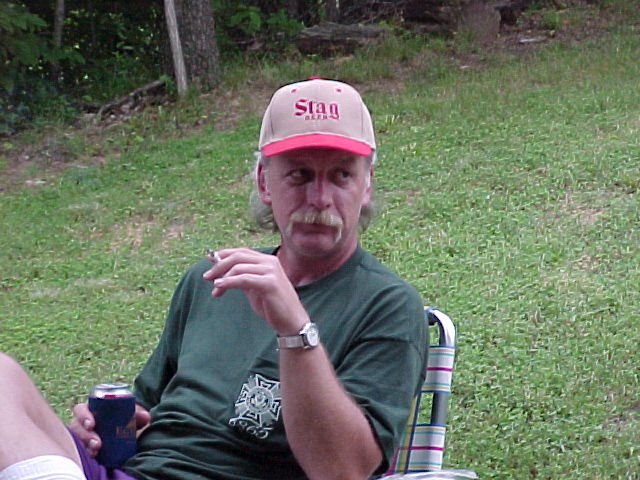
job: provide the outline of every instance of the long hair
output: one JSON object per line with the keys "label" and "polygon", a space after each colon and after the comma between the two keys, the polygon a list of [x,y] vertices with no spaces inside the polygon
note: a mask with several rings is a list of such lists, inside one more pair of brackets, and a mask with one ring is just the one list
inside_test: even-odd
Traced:
{"label": "long hair", "polygon": [[[274,219],[273,212],[271,206],[264,204],[260,198],[257,183],[257,175],[258,167],[261,163],[266,169],[270,158],[261,156],[260,152],[255,152],[256,161],[251,176],[253,186],[249,199],[250,213],[255,222],[260,228],[274,232],[279,232],[279,229]],[[361,232],[366,230],[377,211],[372,189],[371,200],[361,208],[358,225]],[[370,166],[375,164],[376,158],[375,150],[367,159]]]}

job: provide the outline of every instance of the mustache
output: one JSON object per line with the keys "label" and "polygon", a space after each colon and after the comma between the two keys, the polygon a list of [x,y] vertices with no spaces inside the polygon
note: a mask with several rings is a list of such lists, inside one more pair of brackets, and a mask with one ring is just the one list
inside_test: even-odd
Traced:
{"label": "mustache", "polygon": [[341,229],[343,225],[341,218],[326,211],[322,211],[315,209],[308,209],[310,210],[296,212],[290,217],[290,221],[293,222],[307,224],[318,224]]}

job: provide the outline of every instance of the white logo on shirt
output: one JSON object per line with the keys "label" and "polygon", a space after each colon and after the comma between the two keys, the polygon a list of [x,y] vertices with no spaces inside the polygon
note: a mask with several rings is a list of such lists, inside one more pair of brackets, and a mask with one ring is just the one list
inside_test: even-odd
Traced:
{"label": "white logo on shirt", "polygon": [[266,439],[273,429],[272,425],[279,419],[281,407],[280,382],[268,379],[257,373],[250,376],[242,388],[235,405],[235,412],[237,416],[229,420],[229,424],[242,430],[260,439]]}

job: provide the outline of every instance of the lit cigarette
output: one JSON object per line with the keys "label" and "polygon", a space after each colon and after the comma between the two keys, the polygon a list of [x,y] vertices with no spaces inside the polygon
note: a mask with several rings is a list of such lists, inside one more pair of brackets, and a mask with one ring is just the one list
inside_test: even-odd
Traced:
{"label": "lit cigarette", "polygon": [[212,265],[216,265],[220,260],[220,258],[217,251],[211,249],[207,249],[207,256]]}

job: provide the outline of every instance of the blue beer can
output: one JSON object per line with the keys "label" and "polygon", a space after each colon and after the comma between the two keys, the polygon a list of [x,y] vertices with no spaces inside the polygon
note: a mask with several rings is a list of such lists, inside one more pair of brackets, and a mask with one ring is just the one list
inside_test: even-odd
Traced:
{"label": "blue beer can", "polygon": [[135,454],[136,450],[135,398],[127,383],[100,383],[95,386],[88,400],[89,409],[94,415],[96,424],[95,430],[101,439],[102,445],[96,457],[99,463],[108,468],[116,468],[120,466],[129,458]]}

